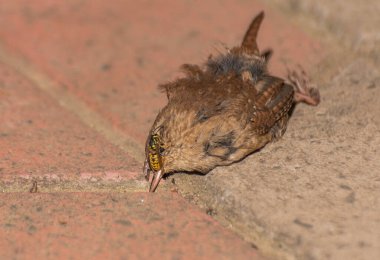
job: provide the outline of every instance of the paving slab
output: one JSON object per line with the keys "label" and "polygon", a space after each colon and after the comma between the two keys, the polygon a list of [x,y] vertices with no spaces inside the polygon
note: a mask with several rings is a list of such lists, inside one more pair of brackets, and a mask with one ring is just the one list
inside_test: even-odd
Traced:
{"label": "paving slab", "polygon": [[307,35],[290,24],[280,15],[258,1],[248,1],[216,0],[193,3],[192,1],[127,1],[115,0],[110,3],[99,0],[84,1],[72,0],[62,2],[41,0],[32,1],[16,0],[2,3],[0,11],[0,38],[7,50],[22,55],[47,76],[59,83],[59,87],[71,93],[100,115],[110,122],[111,126],[119,128],[133,138],[143,144],[149,129],[158,111],[166,103],[166,97],[157,90],[157,84],[171,80],[178,75],[178,67],[184,63],[203,63],[210,53],[217,53],[217,50],[224,50],[223,43],[230,47],[239,44],[252,18],[260,11],[266,9],[266,18],[259,36],[259,43],[263,49],[271,47],[275,50],[271,65],[273,71],[280,74],[284,72],[284,60],[302,64],[307,68],[320,56],[322,49],[320,45]]}
{"label": "paving slab", "polygon": [[[337,39],[339,39],[340,43],[346,45],[349,50],[357,52],[359,51],[364,53],[371,59],[380,62],[379,45],[380,47],[380,38],[378,26],[380,23],[380,18],[378,14],[380,11],[380,1],[368,0],[362,1],[360,5],[356,0],[336,1],[322,0],[317,2],[312,0],[271,0],[266,3],[271,4],[277,9],[280,9],[289,16],[298,16],[298,22],[312,23],[312,27],[321,31],[326,30],[332,34]],[[310,19],[303,19],[306,17]]]}
{"label": "paving slab", "polygon": [[[378,111],[380,111],[380,92],[379,49],[373,29],[373,23],[378,18],[375,12],[357,12],[356,10],[376,9],[378,5],[377,1],[368,1],[364,7],[353,1],[345,1],[344,5],[331,1],[281,1],[281,5],[286,4],[292,10],[287,15],[295,17],[295,21],[305,21],[304,28],[308,28],[326,41],[326,47],[329,51],[328,58],[314,68],[314,82],[320,87],[322,103],[317,107],[296,106],[287,131],[281,140],[268,146],[238,163],[227,167],[219,167],[205,176],[178,175],[173,177],[183,194],[203,207],[218,219],[244,236],[247,240],[254,241],[260,250],[281,259],[380,259],[380,179],[379,175],[380,161],[380,119]],[[357,35],[370,35],[372,40],[357,44]],[[334,31],[327,25],[336,19],[337,23]],[[336,31],[348,33],[344,38]],[[313,29],[310,25],[321,26]],[[351,30],[360,27],[361,31]]]}
{"label": "paving slab", "polygon": [[363,60],[357,60],[322,89],[323,104],[317,108],[297,107],[284,138],[270,145],[239,163],[215,169],[205,176],[193,176],[177,174],[174,178],[183,195],[196,202],[210,212],[217,218],[257,245],[259,249],[280,258],[295,259],[378,259],[380,255],[380,180],[379,172],[380,119],[376,111],[380,111],[380,102],[378,102],[380,79],[376,78],[377,68],[369,65]]}
{"label": "paving slab", "polygon": [[0,191],[15,190],[29,190],[33,181],[39,181],[39,189],[46,190],[79,189],[87,185],[101,188],[113,183],[122,187],[131,186],[135,189],[141,189],[145,188],[146,183],[143,179],[140,166],[129,154],[110,143],[101,135],[86,125],[76,116],[62,108],[57,102],[27,79],[5,65],[0,63],[0,112],[1,116],[0,133]]}
{"label": "paving slab", "polygon": [[235,234],[223,227],[210,217],[188,203],[176,193],[162,193],[158,194],[138,193],[8,193],[0,195],[0,259],[146,259],[151,258],[166,259],[261,259],[253,245],[244,241]]}

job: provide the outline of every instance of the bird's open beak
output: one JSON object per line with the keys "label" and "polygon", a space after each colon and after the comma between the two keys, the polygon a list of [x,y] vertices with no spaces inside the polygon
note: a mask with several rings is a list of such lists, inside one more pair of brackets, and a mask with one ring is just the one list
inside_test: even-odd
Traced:
{"label": "bird's open beak", "polygon": [[149,192],[154,192],[156,189],[163,175],[163,171],[162,169],[158,171],[153,173],[153,177],[150,183],[150,187]]}

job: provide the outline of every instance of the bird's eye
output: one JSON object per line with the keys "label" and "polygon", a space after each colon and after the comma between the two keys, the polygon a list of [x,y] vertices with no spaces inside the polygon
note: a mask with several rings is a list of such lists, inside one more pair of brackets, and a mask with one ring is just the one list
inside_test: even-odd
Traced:
{"label": "bird's eye", "polygon": [[165,153],[165,148],[161,147],[159,149],[159,154],[162,155]]}

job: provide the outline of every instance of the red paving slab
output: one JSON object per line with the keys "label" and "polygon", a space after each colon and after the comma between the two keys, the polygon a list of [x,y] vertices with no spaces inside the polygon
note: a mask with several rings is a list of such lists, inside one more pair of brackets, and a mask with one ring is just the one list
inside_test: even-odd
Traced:
{"label": "red paving slab", "polygon": [[187,203],[179,195],[172,193],[149,194],[145,193],[110,194],[100,193],[52,193],[48,194],[30,193],[9,193],[0,195],[0,259],[7,259],[182,259],[261,259],[252,245],[242,240],[236,235],[222,227],[213,219]]}
{"label": "red paving slab", "polygon": [[263,49],[271,47],[275,50],[270,70],[283,75],[284,67],[281,60],[291,60],[308,68],[319,61],[321,49],[318,43],[290,24],[277,13],[269,9],[258,1],[213,0],[207,1],[135,1],[115,0],[111,1],[93,0],[82,1],[74,0],[61,1],[45,0],[15,0],[2,2],[0,10],[0,41],[5,43],[7,50],[23,55],[49,77],[59,83],[61,87],[79,98],[95,111],[107,119],[114,126],[124,131],[143,144],[149,128],[157,112],[166,102],[166,97],[157,90],[157,84],[173,79],[177,73],[179,65],[183,63],[199,63],[205,60],[210,52],[217,53],[215,49],[223,49],[219,43],[223,42],[232,47],[239,43],[251,19],[261,10],[265,10],[266,18],[259,36],[259,43]]}
{"label": "red paving slab", "polygon": [[20,178],[29,179],[48,179],[56,181],[63,180],[74,180],[85,181],[90,179],[94,181],[101,180],[107,181],[134,180],[142,179],[141,168],[139,164],[127,154],[106,141],[103,137],[85,125],[74,115],[65,110],[46,94],[42,92],[29,81],[4,65],[0,63],[0,113],[1,117],[0,132],[0,185],[16,181]]}
{"label": "red paving slab", "polygon": [[[165,96],[157,91],[156,85],[178,76],[178,66],[183,63],[199,63],[205,60],[210,52],[217,53],[216,49],[222,50],[221,41],[232,47],[239,43],[252,17],[262,9],[266,10],[266,18],[259,36],[260,47],[275,49],[271,70],[279,74],[284,73],[282,61],[289,59],[308,68],[317,62],[321,47],[306,35],[287,23],[285,19],[256,1],[211,0],[207,1],[132,1],[70,0],[58,2],[51,0],[13,0],[0,3],[0,40],[2,52],[9,56],[27,60],[37,71],[54,82],[61,90],[79,100],[110,123],[110,128],[115,127],[142,144],[158,110],[166,103]],[[256,250],[174,194],[161,193],[153,194],[141,193],[113,194],[77,193],[44,194],[34,193],[6,193],[0,195],[0,258],[134,258],[209,259],[220,258],[257,259]],[[41,178],[58,180],[93,180],[97,181],[140,180],[141,162],[136,162],[127,154],[111,144],[96,132],[84,124],[79,117],[59,106],[59,98],[54,99],[5,65],[0,64],[0,111],[2,123],[0,127],[0,173],[2,182],[12,182],[16,176],[28,179]]]}

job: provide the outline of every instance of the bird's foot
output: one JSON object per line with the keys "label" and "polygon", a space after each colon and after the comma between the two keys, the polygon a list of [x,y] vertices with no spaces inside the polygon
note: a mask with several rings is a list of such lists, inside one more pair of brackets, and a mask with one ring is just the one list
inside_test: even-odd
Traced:
{"label": "bird's foot", "polygon": [[300,65],[299,65],[297,69],[289,70],[291,69],[287,68],[287,74],[288,72],[287,78],[294,88],[295,93],[294,94],[294,99],[296,103],[300,103],[301,102],[314,106],[318,105],[320,102],[320,96],[319,91],[317,88],[310,85],[310,80],[307,74]]}

